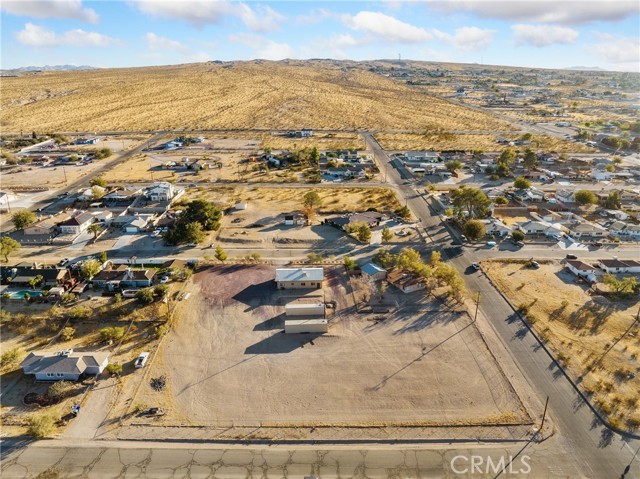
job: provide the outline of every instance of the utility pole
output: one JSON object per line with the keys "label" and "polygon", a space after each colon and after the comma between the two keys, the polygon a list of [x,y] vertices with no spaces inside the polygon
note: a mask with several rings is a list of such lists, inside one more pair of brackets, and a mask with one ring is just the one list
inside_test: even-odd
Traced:
{"label": "utility pole", "polygon": [[549,401],[549,396],[547,396],[543,413],[542,421],[541,422],[540,430],[542,433],[543,426],[545,421],[547,409]]}
{"label": "utility pole", "polygon": [[66,169],[64,166],[62,167],[65,180],[65,186],[67,186],[68,182],[66,173]]}
{"label": "utility pole", "polygon": [[473,321],[475,322],[477,319],[478,312],[480,299],[481,294],[479,291],[477,294],[476,301],[476,305],[474,317]]}

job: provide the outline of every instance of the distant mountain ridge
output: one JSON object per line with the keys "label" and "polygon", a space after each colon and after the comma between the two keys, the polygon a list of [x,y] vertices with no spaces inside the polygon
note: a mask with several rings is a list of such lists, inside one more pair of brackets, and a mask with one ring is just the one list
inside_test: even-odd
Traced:
{"label": "distant mountain ridge", "polygon": [[573,66],[571,67],[563,68],[563,70],[587,71],[606,71],[606,70],[600,67],[596,66],[591,67],[581,66]]}
{"label": "distant mountain ridge", "polygon": [[28,66],[11,69],[3,70],[6,71],[23,71],[27,72],[40,71],[60,71],[87,70],[92,70],[97,68],[95,67],[84,65],[79,66],[73,65],[47,65],[43,66]]}

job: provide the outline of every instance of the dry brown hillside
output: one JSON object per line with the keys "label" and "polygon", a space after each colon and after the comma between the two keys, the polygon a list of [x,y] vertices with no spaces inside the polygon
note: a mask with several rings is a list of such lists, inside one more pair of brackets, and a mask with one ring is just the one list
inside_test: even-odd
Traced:
{"label": "dry brown hillside", "polygon": [[220,64],[195,64],[159,67],[94,70],[75,72],[50,72],[28,76],[2,79],[1,125],[4,132],[29,131],[88,131],[195,128],[311,128],[423,129],[477,129],[496,130],[509,129],[508,125],[490,116],[453,105],[361,69],[346,69],[334,64],[306,62],[286,63],[262,62],[257,61]]}

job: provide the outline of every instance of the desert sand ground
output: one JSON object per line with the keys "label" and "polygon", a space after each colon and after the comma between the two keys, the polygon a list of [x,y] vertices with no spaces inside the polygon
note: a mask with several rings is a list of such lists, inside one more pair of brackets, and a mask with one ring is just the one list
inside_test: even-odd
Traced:
{"label": "desert sand ground", "polygon": [[228,64],[207,63],[145,68],[91,70],[76,72],[61,72],[3,79],[0,124],[4,131],[30,131],[36,127],[41,130],[76,131],[194,129],[219,128],[264,128],[291,129],[310,128],[347,129],[351,128],[384,129],[460,129],[471,128],[491,130],[509,129],[509,125],[487,114],[468,110],[362,69],[348,69],[332,62],[277,62],[253,61]]}
{"label": "desert sand ground", "polygon": [[400,309],[380,323],[355,312],[347,284],[340,269],[329,271],[324,292],[325,300],[337,300],[337,312],[330,320],[330,331],[326,336],[282,334],[283,303],[297,294],[294,290],[277,292],[274,288],[272,266],[216,266],[197,274],[188,307],[182,307],[171,341],[165,344],[149,376],[168,375],[170,393],[155,393],[145,384],[138,399],[146,403],[163,405],[170,412],[165,421],[183,424],[215,425],[228,423],[239,424],[413,424],[519,423],[526,418],[520,402],[483,342],[466,313],[446,310],[440,303],[421,301],[422,294],[397,296]]}

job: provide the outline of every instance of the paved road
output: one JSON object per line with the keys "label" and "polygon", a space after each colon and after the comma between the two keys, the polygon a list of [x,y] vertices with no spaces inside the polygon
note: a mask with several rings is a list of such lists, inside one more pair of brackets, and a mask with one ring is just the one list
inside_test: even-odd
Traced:
{"label": "paved road", "polygon": [[[582,400],[570,383],[558,370],[553,360],[530,332],[523,336],[519,333],[525,325],[513,312],[509,305],[482,274],[464,275],[468,290],[481,292],[481,308],[516,363],[539,397],[550,396],[549,411],[563,438],[566,453],[579,460],[581,475],[597,479],[621,476],[633,459],[629,477],[640,478],[640,457],[633,460],[635,451],[640,447],[640,441],[623,441],[621,437],[599,424],[595,415]],[[443,226],[438,216],[432,213],[423,198],[415,195],[409,186],[399,186],[413,212],[418,216],[427,231],[442,231]],[[374,153],[379,166],[386,169],[386,175],[390,182],[397,185],[401,180],[399,173],[393,168],[385,151],[381,149],[371,134],[363,133],[367,145]],[[474,249],[465,247],[462,254],[449,258],[459,271],[465,271],[471,263],[495,253],[483,248]],[[452,246],[444,234],[434,240],[433,246],[443,248]],[[545,253],[544,257],[559,254],[552,250]],[[543,257],[544,249],[535,251],[538,257]],[[588,255],[601,256],[603,252],[599,251]],[[527,255],[529,251],[517,253]],[[630,250],[628,254],[638,254]]]}
{"label": "paved road", "polygon": [[[551,443],[536,444],[526,443],[505,447],[500,446],[464,445],[403,447],[385,446],[361,448],[297,446],[278,446],[264,447],[226,446],[222,448],[199,443],[187,444],[112,442],[81,443],[66,441],[39,442],[2,460],[2,479],[32,477],[53,466],[73,477],[108,478],[217,478],[221,479],[280,478],[302,479],[309,476],[317,476],[323,479],[346,478],[370,479],[377,478],[438,478],[533,478],[537,479],[576,478],[573,468],[575,461],[571,458],[563,458],[561,451]],[[476,457],[477,466],[472,470],[470,463],[472,455]],[[549,456],[554,458],[553,464],[548,461]],[[489,466],[488,456],[494,466]]]}

